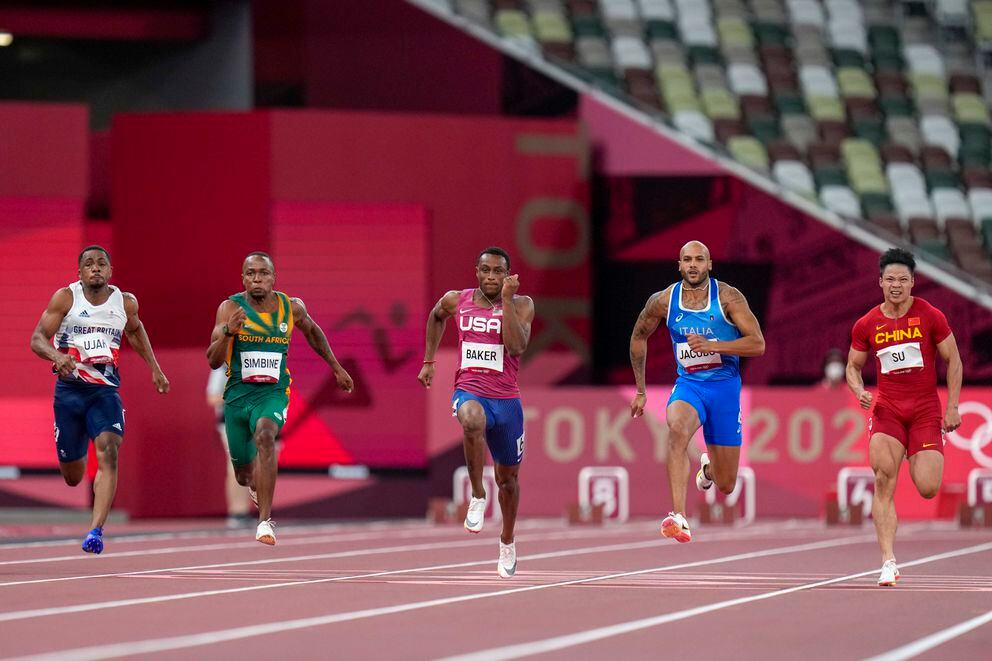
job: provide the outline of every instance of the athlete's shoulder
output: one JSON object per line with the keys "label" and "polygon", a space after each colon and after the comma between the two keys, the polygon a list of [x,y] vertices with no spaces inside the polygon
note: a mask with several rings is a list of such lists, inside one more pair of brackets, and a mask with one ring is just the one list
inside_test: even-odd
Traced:
{"label": "athlete's shoulder", "polygon": [[914,303],[915,311],[927,314],[943,314],[941,310],[925,299],[914,296]]}
{"label": "athlete's shoulder", "polygon": [[664,289],[651,294],[646,302],[645,309],[650,313],[661,315],[667,313],[672,294],[678,283],[671,284]]}
{"label": "athlete's shoulder", "polygon": [[718,295],[723,301],[731,300],[735,300],[739,298],[744,298],[744,294],[736,287],[725,281],[713,279],[717,284]]}

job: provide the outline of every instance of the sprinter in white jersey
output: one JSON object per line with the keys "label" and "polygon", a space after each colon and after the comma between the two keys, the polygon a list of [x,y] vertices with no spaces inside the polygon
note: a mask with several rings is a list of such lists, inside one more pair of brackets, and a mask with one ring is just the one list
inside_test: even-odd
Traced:
{"label": "sprinter in white jersey", "polygon": [[668,446],[667,469],[674,510],[662,522],[661,535],[683,543],[692,540],[686,517],[686,494],[689,472],[688,444],[698,429],[703,426],[706,447],[696,479],[697,489],[708,490],[715,482],[722,493],[730,494],[736,486],[742,435],[739,356],[762,356],[765,345],[759,324],[739,290],[710,277],[712,265],[708,248],[699,241],[690,241],[681,249],[679,263],[681,280],[649,298],[636,323],[630,341],[630,356],[638,392],[631,404],[631,416],[642,416],[646,401],[645,369],[648,338],[664,320],[668,328],[678,367],[678,376],[667,405]]}
{"label": "sprinter in white jersey", "polygon": [[52,370],[57,376],[54,401],[56,446],[61,474],[68,485],[77,486],[85,476],[88,442],[93,439],[99,468],[93,484],[94,500],[91,529],[81,545],[84,552],[100,554],[104,547],[102,533],[116,491],[118,451],[124,436],[124,411],[118,391],[120,380],[117,365],[122,336],[126,335],[129,343],[151,368],[154,386],[162,394],[169,392],[169,383],[157,362],[144,326],[138,317],[138,304],[135,297],[109,284],[112,271],[110,256],[104,248],[94,245],[83,249],[79,257],[79,280],[54,293],[32,336],[30,346],[38,356],[52,363]]}

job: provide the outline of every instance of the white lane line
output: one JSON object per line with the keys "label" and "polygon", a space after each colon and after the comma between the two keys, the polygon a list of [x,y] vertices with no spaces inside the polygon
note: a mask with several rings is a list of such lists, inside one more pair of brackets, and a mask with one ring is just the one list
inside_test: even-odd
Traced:
{"label": "white lane line", "polygon": [[[44,608],[0,613],[0,622],[98,610],[109,608],[155,603],[242,592],[323,583],[372,578],[384,576],[477,566],[492,563],[491,559],[486,560],[364,573],[355,575],[291,581],[279,583],[146,597],[76,605]],[[640,542],[614,544],[534,554],[520,558],[524,560],[537,560],[567,556],[644,548],[670,544],[665,540],[656,538],[651,540]],[[330,555],[337,557],[347,557],[370,554],[359,551],[346,551]],[[460,544],[466,546],[492,542],[490,540],[471,540]],[[549,535],[543,539],[569,539],[561,535]],[[725,534],[724,538],[740,539],[739,535]],[[133,572],[125,575],[145,574],[149,572]],[[447,544],[443,548],[449,548],[457,544]],[[257,563],[227,563],[236,565]]]}
{"label": "white lane line", "polygon": [[[16,581],[0,582],[0,588],[101,578],[109,578],[227,567],[245,567],[257,565],[364,556],[380,554],[467,547],[494,544],[492,539],[484,537],[463,541],[450,541],[353,550],[310,555],[269,558],[254,560],[206,564],[98,574],[88,574],[54,578],[28,579]],[[568,530],[542,534],[536,541],[590,538],[594,539],[605,535],[594,529]],[[707,539],[714,541],[725,539],[745,539],[759,536],[774,529],[770,527],[754,527],[746,535],[738,531],[710,535]],[[525,536],[522,541],[529,541]]]}
{"label": "white lane line", "polygon": [[[226,538],[244,535],[246,529],[182,530],[158,532],[108,534],[108,539],[114,539],[116,544],[149,542],[157,542],[165,540],[201,539],[215,537]],[[379,527],[388,530],[389,522],[378,521],[365,524],[349,524],[337,523],[294,525],[288,525],[281,528],[284,532],[302,533],[338,530],[350,527],[372,529]],[[26,542],[0,542],[0,553],[11,550],[58,547],[59,546],[79,546],[82,533],[77,537],[64,537]]]}
{"label": "white lane line", "polygon": [[[468,654],[447,657],[441,661],[494,661],[512,659],[560,650],[642,630],[736,606],[843,582],[877,573],[877,568],[849,575],[754,595],[727,600],[689,609],[555,637],[518,644],[488,649]],[[909,567],[991,550],[992,543],[987,543],[933,555],[913,561],[900,564],[900,568]]]}
{"label": "white lane line", "polygon": [[[112,556],[106,556],[112,559],[137,556],[168,555],[180,553],[247,548],[254,549],[259,548],[259,542],[252,540],[243,542],[232,542],[205,544],[192,546],[179,546],[118,552],[113,552]],[[280,536],[279,547],[311,545],[317,544],[375,540],[383,537],[382,532],[357,532],[329,535],[285,538]],[[58,556],[16,560],[0,561],[1,566],[74,561],[93,562],[93,557],[80,552],[69,556]],[[442,534],[423,527],[419,529],[390,531],[389,536],[398,538],[431,537],[444,536]],[[454,531],[446,531],[454,537]]]}
{"label": "white lane line", "polygon": [[[610,580],[635,575],[697,567],[749,559],[826,549],[841,546],[875,541],[875,536],[862,535],[855,537],[826,540],[819,542],[766,549],[711,559],[538,585],[436,599],[397,605],[240,627],[172,637],[63,650],[18,658],[23,660],[74,661],[94,660],[189,648],[229,641],[393,614],[472,601],[555,588]],[[528,558],[569,556],[577,554],[575,550],[567,550]],[[636,545],[630,544],[614,544],[615,550],[628,550]]]}
{"label": "white lane line", "polygon": [[879,655],[872,657],[867,661],[902,661],[919,655],[955,638],[965,634],[992,621],[992,610],[984,614],[960,623]]}
{"label": "white lane line", "polygon": [[[460,534],[460,527],[421,525],[398,525],[377,527],[334,525],[314,527],[280,527],[280,546],[305,545],[325,542],[348,541],[389,537],[442,537],[447,535],[456,536]],[[156,535],[139,538],[113,539],[114,546],[135,541],[149,542],[178,541],[217,537],[226,538],[234,536],[253,541],[215,543],[196,546],[178,546],[156,549],[125,551],[114,551],[98,558],[80,551],[71,555],[43,557],[0,561],[0,566],[65,561],[97,562],[112,558],[177,553],[192,551],[239,548],[258,548],[258,543],[254,541],[249,528],[226,534],[186,533],[175,535]],[[549,524],[545,521],[529,521],[517,525],[517,531],[548,530]],[[597,530],[588,529],[588,537],[616,535],[616,529],[601,528]],[[0,546],[0,551],[9,548],[36,548],[33,543],[20,545]],[[302,536],[313,532],[332,533],[318,537]],[[635,525],[624,529],[633,531],[643,527]],[[347,532],[348,528],[356,528],[363,532]],[[73,540],[71,545],[78,547],[78,540]]]}

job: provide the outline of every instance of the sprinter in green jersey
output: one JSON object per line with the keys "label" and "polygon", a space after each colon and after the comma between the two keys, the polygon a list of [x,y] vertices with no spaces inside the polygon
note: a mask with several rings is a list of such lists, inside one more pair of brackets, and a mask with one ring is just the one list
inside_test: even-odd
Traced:
{"label": "sprinter in green jersey", "polygon": [[224,395],[224,414],[230,454],[238,482],[247,487],[260,512],[255,540],[272,546],[276,542],[271,513],[277,470],[276,440],[287,418],[291,378],[287,366],[289,342],[294,327],[301,331],[312,348],[332,368],[339,389],[350,393],[354,387],[352,378],[336,359],[322,329],[309,315],[303,301],[274,290],[275,270],[271,257],[262,251],[248,254],[243,264],[242,278],[245,290],[228,298],[219,306],[207,356],[211,369],[227,364],[228,380]]}

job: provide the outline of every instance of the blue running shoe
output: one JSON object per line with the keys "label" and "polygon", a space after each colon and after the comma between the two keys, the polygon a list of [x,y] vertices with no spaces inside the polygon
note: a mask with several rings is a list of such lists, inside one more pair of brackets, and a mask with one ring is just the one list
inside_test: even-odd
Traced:
{"label": "blue running shoe", "polygon": [[102,528],[94,528],[87,535],[82,544],[82,550],[88,553],[100,554],[103,550],[104,546],[102,536]]}

